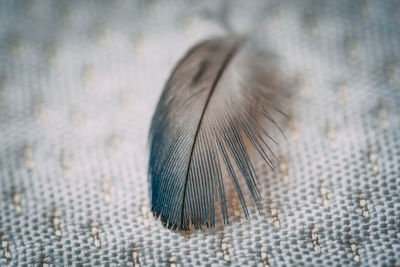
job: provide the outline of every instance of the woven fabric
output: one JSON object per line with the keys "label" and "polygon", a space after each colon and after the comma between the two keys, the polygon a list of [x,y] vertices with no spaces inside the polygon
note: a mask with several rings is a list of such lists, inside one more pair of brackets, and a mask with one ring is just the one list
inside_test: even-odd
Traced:
{"label": "woven fabric", "polygon": [[[272,265],[314,266],[331,265],[394,266],[400,262],[400,1],[373,1],[197,1],[10,1],[0,1],[0,266],[66,265],[100,266],[163,265]],[[265,212],[261,217],[252,206],[250,221],[240,217],[240,207],[232,204],[238,218],[230,224],[185,235],[167,230],[149,213],[147,170],[147,137],[150,120],[164,84],[174,65],[190,46],[203,39],[224,33],[226,24],[239,33],[251,35],[280,58],[286,76],[296,78],[294,102],[287,131],[288,142],[283,142],[279,168],[275,175],[259,164],[263,176],[260,186]]]}

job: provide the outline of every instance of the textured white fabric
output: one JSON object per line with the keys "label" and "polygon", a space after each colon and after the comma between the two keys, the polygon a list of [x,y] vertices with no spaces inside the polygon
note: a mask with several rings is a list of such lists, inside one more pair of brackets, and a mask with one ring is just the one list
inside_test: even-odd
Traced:
{"label": "textured white fabric", "polygon": [[[400,1],[228,1],[224,2],[210,1],[36,1],[0,1],[0,239],[0,265],[23,266],[46,264],[55,266],[76,265],[94,266],[105,265],[123,266],[136,264],[157,266],[171,264],[186,265],[334,265],[393,266],[400,263],[400,31]],[[276,175],[264,174],[261,186],[266,213],[260,217],[252,206],[252,220],[239,219],[230,225],[192,233],[189,237],[167,230],[149,213],[146,150],[148,128],[158,97],[173,66],[189,47],[198,41],[224,32],[222,20],[240,33],[249,33],[279,56],[288,76],[296,75],[298,91],[288,132],[288,143],[283,143],[280,168]]]}

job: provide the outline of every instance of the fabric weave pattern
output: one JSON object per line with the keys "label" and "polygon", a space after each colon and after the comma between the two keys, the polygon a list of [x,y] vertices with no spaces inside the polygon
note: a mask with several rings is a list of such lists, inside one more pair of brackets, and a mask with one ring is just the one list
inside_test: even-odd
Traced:
{"label": "fabric weave pattern", "polygon": [[[173,1],[34,1],[0,1],[0,266],[66,265],[100,266],[163,265],[257,265],[264,266],[332,265],[393,266],[400,264],[400,34],[400,1],[309,1],[225,1]],[[227,226],[194,232],[188,237],[164,228],[149,212],[147,170],[147,136],[151,117],[164,84],[174,65],[188,48],[200,40],[225,33],[224,23],[240,33],[251,35],[279,56],[288,75],[297,76],[296,102],[288,129],[288,142],[282,144],[281,164],[275,176],[260,164],[259,169],[266,170],[260,187],[266,212],[260,217],[253,206],[251,220],[239,219]]]}

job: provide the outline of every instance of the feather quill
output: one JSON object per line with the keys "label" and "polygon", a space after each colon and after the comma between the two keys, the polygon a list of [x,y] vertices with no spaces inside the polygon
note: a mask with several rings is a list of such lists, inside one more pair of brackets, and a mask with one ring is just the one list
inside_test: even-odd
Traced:
{"label": "feather quill", "polygon": [[266,119],[279,127],[270,114],[270,110],[275,110],[281,96],[280,87],[271,71],[271,62],[266,62],[264,54],[250,53],[244,40],[232,37],[226,37],[207,40],[193,47],[177,64],[165,86],[152,119],[149,138],[150,149],[149,176],[151,187],[151,200],[152,210],[155,216],[159,216],[166,227],[176,230],[189,230],[191,225],[198,229],[204,227],[214,227],[216,220],[216,214],[220,213],[224,224],[229,222],[229,210],[228,187],[232,187],[241,204],[245,215],[250,217],[246,202],[247,191],[260,211],[262,207],[257,175],[248,150],[254,149],[270,168],[274,168],[276,157],[270,145],[275,142],[264,127],[261,121]]}

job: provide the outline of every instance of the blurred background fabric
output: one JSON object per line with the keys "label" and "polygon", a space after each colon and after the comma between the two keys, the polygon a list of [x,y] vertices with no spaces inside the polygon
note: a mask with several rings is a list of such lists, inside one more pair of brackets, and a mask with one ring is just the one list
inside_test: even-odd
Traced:
{"label": "blurred background fabric", "polygon": [[[331,1],[155,1],[79,1],[1,0],[0,8],[0,266],[67,266],[198,265],[319,266],[326,265],[399,266],[400,259],[400,1],[345,0]],[[164,84],[174,65],[193,44],[206,38],[225,34],[227,25],[237,33],[251,36],[278,56],[287,75],[295,78],[296,99],[287,132],[288,142],[281,144],[282,153],[276,174],[265,171],[260,186],[266,213],[261,217],[252,206],[251,220],[240,218],[231,224],[185,235],[165,229],[149,212],[147,169],[147,136],[151,118]]]}

